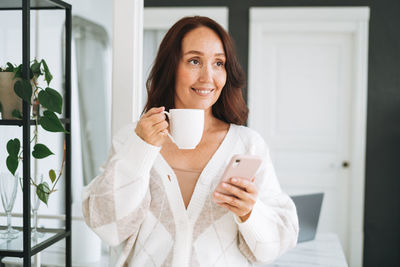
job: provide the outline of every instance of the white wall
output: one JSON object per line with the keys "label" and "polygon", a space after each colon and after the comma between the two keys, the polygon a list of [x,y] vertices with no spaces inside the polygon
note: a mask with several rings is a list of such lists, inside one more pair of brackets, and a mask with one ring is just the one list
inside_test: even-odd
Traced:
{"label": "white wall", "polygon": [[85,18],[101,25],[105,27],[110,36],[112,32],[112,17],[113,1],[107,0],[63,0],[72,5],[72,14],[81,16]]}

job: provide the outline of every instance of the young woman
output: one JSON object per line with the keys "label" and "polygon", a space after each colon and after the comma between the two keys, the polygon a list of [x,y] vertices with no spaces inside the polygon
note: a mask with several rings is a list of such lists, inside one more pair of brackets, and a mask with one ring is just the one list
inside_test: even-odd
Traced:
{"label": "young woman", "polygon": [[[143,115],[137,123],[128,125],[115,136],[111,153],[101,172],[84,190],[83,212],[87,223],[112,249],[113,266],[224,266],[251,266],[253,262],[264,263],[271,262],[288,249],[295,246],[298,233],[298,224],[295,206],[289,197],[280,189],[269,154],[267,146],[259,134],[243,125],[247,119],[248,111],[241,93],[245,78],[236,56],[230,35],[218,24],[209,18],[196,16],[181,19],[168,31],[161,44],[152,70],[147,82],[148,98]],[[204,109],[205,117],[203,137],[194,150],[180,150],[168,137],[168,122],[163,112],[173,108]],[[232,176],[229,182],[220,182],[223,171],[233,154],[248,154],[261,156],[263,162],[256,176],[251,180]]]}

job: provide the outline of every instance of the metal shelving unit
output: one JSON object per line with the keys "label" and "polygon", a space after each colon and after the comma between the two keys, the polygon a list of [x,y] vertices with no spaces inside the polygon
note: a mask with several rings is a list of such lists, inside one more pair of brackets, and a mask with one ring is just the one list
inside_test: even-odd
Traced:
{"label": "metal shelving unit", "polygon": [[[44,229],[40,231],[46,234],[36,242],[32,242],[31,238],[30,209],[30,174],[31,170],[30,157],[31,152],[30,147],[30,126],[34,124],[34,121],[30,120],[30,105],[23,100],[23,120],[0,120],[0,125],[17,126],[22,126],[23,138],[23,187],[28,189],[23,191],[23,233],[22,238],[18,238],[4,244],[0,244],[0,258],[7,257],[18,257],[23,258],[23,267],[31,267],[31,256],[45,249],[55,243],[65,238],[66,244],[65,266],[71,267],[71,160],[71,134],[65,134],[66,148],[65,175],[65,228],[59,229]],[[22,10],[22,37],[23,47],[22,51],[23,57],[23,78],[28,79],[29,75],[30,51],[30,10],[65,10],[65,36],[66,40],[65,59],[65,100],[64,109],[65,118],[61,120],[65,125],[66,132],[71,133],[71,126],[70,122],[71,112],[71,9],[71,5],[59,0],[0,0],[0,12],[3,10]]]}

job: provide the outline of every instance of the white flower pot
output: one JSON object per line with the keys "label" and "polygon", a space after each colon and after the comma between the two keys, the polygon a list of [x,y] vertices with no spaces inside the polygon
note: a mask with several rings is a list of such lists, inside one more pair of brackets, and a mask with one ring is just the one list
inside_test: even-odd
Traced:
{"label": "white flower pot", "polygon": [[12,111],[16,109],[22,113],[22,100],[15,94],[14,89],[14,84],[19,79],[13,79],[15,73],[11,72],[0,72],[0,102],[2,106],[2,119],[8,120],[15,119],[12,115]]}

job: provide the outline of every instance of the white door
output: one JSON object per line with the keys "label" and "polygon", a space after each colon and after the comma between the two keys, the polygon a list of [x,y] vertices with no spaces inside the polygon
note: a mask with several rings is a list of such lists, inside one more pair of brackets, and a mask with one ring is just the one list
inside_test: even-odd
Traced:
{"label": "white door", "polygon": [[[259,131],[269,144],[273,161],[283,189],[291,195],[318,192],[325,193],[319,224],[318,232],[334,232],[338,234],[344,250],[349,258],[351,246],[362,246],[359,235],[357,245],[352,242],[350,233],[355,222],[362,221],[362,213],[351,214],[354,206],[350,204],[356,198],[352,193],[361,194],[358,198],[364,199],[361,191],[352,191],[353,148],[353,131],[365,131],[365,127],[357,130],[353,128],[355,98],[359,97],[356,87],[360,81],[358,73],[359,69],[356,54],[358,38],[352,25],[353,16],[349,16],[351,21],[346,21],[332,9],[332,15],[327,22],[320,9],[287,8],[289,9],[255,8],[250,11],[250,21],[249,104],[250,111],[249,126]],[[361,255],[357,255],[358,259],[352,266],[360,266]],[[329,15],[330,9],[322,9]],[[365,14],[365,10],[353,14]],[[363,228],[359,225],[359,233]]]}

